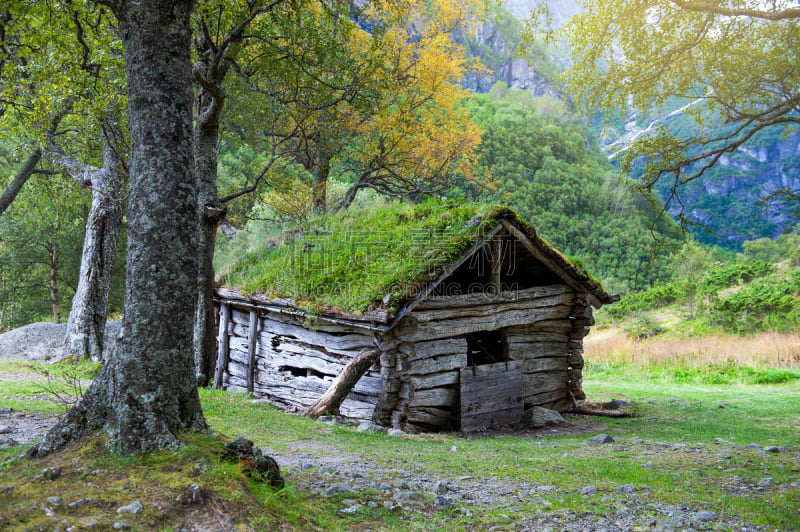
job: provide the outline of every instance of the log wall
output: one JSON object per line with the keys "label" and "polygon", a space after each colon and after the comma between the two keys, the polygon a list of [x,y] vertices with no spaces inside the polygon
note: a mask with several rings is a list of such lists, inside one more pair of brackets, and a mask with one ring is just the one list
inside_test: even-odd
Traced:
{"label": "log wall", "polygon": [[[255,310],[234,308],[230,313],[230,322],[227,328],[227,358],[222,376],[222,385],[229,390],[249,391],[275,405],[291,411],[303,411],[314,403],[328,388],[333,380],[350,360],[363,348],[373,346],[376,340],[373,333],[343,326],[319,324],[313,330],[308,328],[296,317]],[[351,419],[367,421],[372,419],[373,412],[383,389],[383,382],[380,367],[372,367],[359,381],[340,407],[341,414]],[[251,334],[252,322],[256,324],[255,334]]]}
{"label": "log wall", "polygon": [[[557,409],[572,406],[572,398],[582,400],[583,338],[593,322],[588,298],[565,285],[555,285],[493,295],[481,294],[429,297],[422,301],[387,334],[336,323],[319,323],[310,329],[299,317],[258,309],[236,308],[220,312],[220,352],[217,378],[226,389],[249,391],[275,405],[293,411],[304,411],[324,393],[345,365],[363,349],[378,344],[382,352],[380,359],[357,383],[340,408],[341,414],[355,420],[371,420],[380,425],[398,427],[408,431],[460,429],[463,405],[472,403],[461,395],[464,385],[461,371],[467,367],[467,334],[502,329],[506,345],[504,352],[515,373],[521,375],[521,395],[524,408],[543,406]],[[497,412],[491,411],[492,402],[478,401],[487,405],[472,419],[498,419],[513,422],[507,401],[498,403]],[[488,394],[497,382],[481,383],[481,378],[470,378],[466,394],[477,397]],[[474,407],[466,409],[473,416]]]}

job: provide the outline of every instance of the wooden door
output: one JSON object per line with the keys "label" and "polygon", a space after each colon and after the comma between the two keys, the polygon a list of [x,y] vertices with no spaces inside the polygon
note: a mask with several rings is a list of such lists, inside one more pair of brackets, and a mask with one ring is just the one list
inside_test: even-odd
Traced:
{"label": "wooden door", "polygon": [[461,431],[468,432],[516,424],[521,421],[523,413],[523,387],[521,365],[519,361],[510,360],[505,362],[469,367],[460,370]]}

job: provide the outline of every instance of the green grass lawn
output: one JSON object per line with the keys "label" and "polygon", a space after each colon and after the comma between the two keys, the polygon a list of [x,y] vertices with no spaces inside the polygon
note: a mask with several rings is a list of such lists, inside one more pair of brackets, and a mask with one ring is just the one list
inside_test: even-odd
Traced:
{"label": "green grass lawn", "polygon": [[[278,458],[289,486],[280,492],[242,480],[235,467],[215,462],[200,477],[170,477],[169,468],[177,475],[187,474],[198,458],[190,452],[183,453],[187,466],[168,466],[169,459],[142,457],[112,464],[143,468],[136,473],[143,486],[153,482],[178,488],[189,481],[217,486],[216,495],[223,505],[243,505],[241,513],[255,529],[277,525],[289,529],[489,529],[512,529],[518,520],[542,511],[550,515],[580,514],[591,510],[596,516],[613,515],[620,505],[619,487],[632,484],[645,504],[685,505],[727,516],[739,516],[745,523],[783,530],[800,530],[800,388],[795,381],[773,385],[732,384],[710,385],[666,381],[649,382],[635,378],[635,372],[589,372],[584,385],[589,402],[621,398],[634,402],[635,417],[614,419],[583,416],[567,419],[572,427],[588,426],[589,430],[579,434],[544,437],[540,434],[510,434],[466,438],[454,433],[425,434],[394,438],[380,432],[359,433],[354,425],[325,423],[285,413],[262,403],[252,402],[247,395],[201,389],[201,397],[209,424],[223,439],[245,436]],[[476,482],[505,485],[514,505],[480,506],[463,515],[440,512],[395,512],[378,505],[349,515],[342,514],[342,498],[320,498],[307,488],[320,480],[320,471],[285,464],[299,454],[360,464],[367,477],[392,484],[414,476],[447,479],[454,484]],[[0,382],[0,405],[43,414],[55,409],[45,401],[31,399],[35,386],[24,377]],[[1,476],[22,484],[38,466],[14,459],[22,448],[0,449]],[[586,440],[600,431],[612,435],[616,442],[606,445],[587,445]],[[362,489],[352,498],[365,503],[381,496],[375,489]],[[524,496],[532,486],[556,486],[556,491],[540,496]],[[104,493],[123,493],[125,484],[120,473]],[[195,439],[190,447],[208,463],[209,452]],[[750,444],[782,448],[777,454],[745,447]],[[0,374],[23,369],[3,362]],[[590,485],[598,492],[585,496],[575,491]],[[99,451],[92,459],[99,464],[108,459]],[[766,479],[772,479],[768,487],[758,487]],[[89,379],[93,372],[81,369]]]}

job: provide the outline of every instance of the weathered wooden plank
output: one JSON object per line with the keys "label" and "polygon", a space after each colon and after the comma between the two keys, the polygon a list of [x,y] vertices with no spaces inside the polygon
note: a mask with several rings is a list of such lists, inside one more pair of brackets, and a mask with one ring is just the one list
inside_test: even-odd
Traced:
{"label": "weathered wooden plank", "polygon": [[573,329],[572,323],[567,319],[545,319],[536,322],[510,326],[507,329],[507,334],[519,335],[538,333],[559,332],[569,335]]}
{"label": "weathered wooden plank", "polygon": [[542,406],[551,402],[563,400],[567,398],[567,391],[565,387],[557,390],[523,396],[525,408],[528,408],[532,406]]}
{"label": "weathered wooden plank", "polygon": [[569,367],[568,359],[565,355],[561,357],[533,358],[520,361],[521,363],[522,373],[528,374],[553,371],[566,371]]}
{"label": "weathered wooden plank", "polygon": [[465,351],[464,353],[456,355],[445,355],[438,357],[427,358],[408,363],[408,368],[404,365],[398,369],[410,375],[419,375],[442,372],[461,368],[467,366],[467,355]]}
{"label": "weathered wooden plank", "polygon": [[476,317],[448,320],[440,320],[420,323],[416,331],[404,339],[414,341],[421,341],[460,336],[469,333],[490,330],[535,322],[541,320],[551,320],[565,318],[569,312],[569,306],[562,305],[543,309],[538,308],[510,311],[483,317]]}
{"label": "weathered wooden plank", "polygon": [[570,335],[565,332],[530,332],[524,333],[512,332],[509,327],[506,331],[506,339],[508,343],[529,343],[552,342],[565,344],[570,341]]}
{"label": "weathered wooden plank", "polygon": [[408,401],[408,407],[413,407],[428,406],[433,407],[454,406],[458,395],[458,390],[451,388],[440,387],[430,389],[414,391]]}
{"label": "weathered wooden plank", "polygon": [[376,404],[362,401],[358,401],[350,399],[346,399],[339,408],[340,414],[350,419],[358,421],[370,421],[371,422]]}
{"label": "weathered wooden plank", "polygon": [[407,361],[412,362],[421,359],[444,355],[459,354],[466,354],[467,350],[467,342],[465,338],[448,338],[432,341],[424,341],[413,344],[413,351],[408,354]]}
{"label": "weathered wooden plank", "polygon": [[418,320],[418,326],[422,326],[425,322],[469,318],[494,316],[496,314],[533,309],[549,309],[563,306],[567,307],[564,311],[568,317],[572,309],[572,293],[568,292],[551,296],[532,299],[503,301],[490,304],[437,309],[433,310],[415,310],[413,316]]}
{"label": "weathered wooden plank", "polygon": [[537,358],[557,356],[567,356],[569,352],[568,345],[564,343],[543,342],[529,343],[509,342],[508,347],[509,354],[511,358],[521,360],[533,358]]}
{"label": "weathered wooden plank", "polygon": [[467,368],[460,370],[460,399],[461,429],[466,432],[518,423],[522,419],[523,409],[523,380],[519,360]]}
{"label": "weathered wooden plank", "polygon": [[247,387],[249,392],[253,391],[254,376],[256,369],[256,363],[255,359],[256,353],[258,329],[258,316],[257,312],[251,310],[249,317],[248,344],[248,363],[248,374]]}
{"label": "weathered wooden plank", "polygon": [[542,393],[550,392],[562,389],[566,389],[566,384],[569,379],[568,373],[560,370],[555,372],[547,372],[528,374],[523,375],[523,391],[525,396],[530,396]]}
{"label": "weathered wooden plank", "polygon": [[274,340],[278,342],[293,339],[305,344],[314,345],[331,352],[346,354],[356,353],[362,349],[374,345],[374,335],[349,333],[343,334],[334,334],[330,331],[316,330],[309,330],[300,325],[271,318],[261,318],[261,326],[260,343],[272,344]]}
{"label": "weathered wooden plank", "polygon": [[222,381],[228,361],[229,341],[229,337],[228,330],[230,322],[230,316],[231,310],[230,305],[222,305],[220,313],[220,323],[218,333],[218,349],[217,364],[215,372],[214,388],[222,388]]}
{"label": "weathered wooden plank", "polygon": [[258,365],[263,366],[264,370],[272,369],[276,369],[280,367],[291,367],[301,369],[310,369],[324,375],[334,376],[338,375],[348,360],[334,359],[321,352],[312,350],[298,351],[299,352],[280,349],[275,349],[261,345],[256,354],[256,360]]}
{"label": "weathered wooden plank", "polygon": [[405,412],[406,424],[402,427],[408,431],[409,428],[413,430],[420,429],[433,429],[445,426],[450,423],[453,416],[452,410],[447,408],[423,407],[410,408]]}
{"label": "weathered wooden plank", "polygon": [[410,385],[416,390],[422,390],[444,386],[459,384],[459,374],[458,370],[453,370],[444,372],[432,374],[410,376]]}
{"label": "weathered wooden plank", "polygon": [[508,291],[504,291],[497,293],[472,293],[448,296],[431,296],[420,302],[416,307],[416,311],[478,306],[483,305],[491,305],[511,301],[521,301],[556,296],[566,293],[575,293],[566,285],[557,284],[547,286]]}

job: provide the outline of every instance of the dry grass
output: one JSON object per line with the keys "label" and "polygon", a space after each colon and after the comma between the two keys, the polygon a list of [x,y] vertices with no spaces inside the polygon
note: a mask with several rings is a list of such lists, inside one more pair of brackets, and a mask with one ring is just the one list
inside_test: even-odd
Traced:
{"label": "dry grass", "polygon": [[785,333],[763,333],[747,337],[720,335],[692,338],[683,338],[655,337],[639,341],[633,340],[619,330],[607,329],[590,334],[585,340],[585,355],[587,360],[602,364],[630,364],[646,367],[705,367],[710,365],[734,362],[742,366],[780,368],[800,368],[800,335]]}

